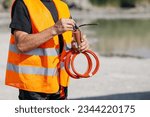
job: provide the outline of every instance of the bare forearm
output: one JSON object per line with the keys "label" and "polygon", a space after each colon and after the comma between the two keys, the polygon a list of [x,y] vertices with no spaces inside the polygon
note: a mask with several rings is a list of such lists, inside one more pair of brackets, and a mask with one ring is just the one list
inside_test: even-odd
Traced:
{"label": "bare forearm", "polygon": [[19,33],[17,34],[16,32],[15,37],[17,41],[17,45],[18,49],[22,52],[26,52],[34,49],[38,47],[49,40],[49,39],[53,38],[56,34],[55,30],[54,30],[52,26],[51,28],[49,28],[41,32],[36,34]]}
{"label": "bare forearm", "polygon": [[14,34],[17,44],[17,48],[22,52],[26,52],[34,49],[38,47],[49,40],[50,39],[57,35],[61,34],[67,31],[72,31],[73,29],[74,24],[75,26],[75,22],[71,19],[60,19],[55,25],[39,33],[35,34],[29,34],[25,32],[21,31],[15,31]]}

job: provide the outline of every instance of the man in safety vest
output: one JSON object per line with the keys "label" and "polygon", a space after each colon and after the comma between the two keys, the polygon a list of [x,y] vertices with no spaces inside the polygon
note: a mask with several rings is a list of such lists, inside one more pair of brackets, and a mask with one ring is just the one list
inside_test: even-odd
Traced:
{"label": "man in safety vest", "polygon": [[[48,100],[63,99],[67,99],[67,89],[68,85],[69,77],[64,68],[64,64],[62,60],[66,53],[71,48],[72,36],[73,27],[75,26],[74,20],[70,19],[70,14],[67,4],[60,0],[16,0],[12,7],[12,18],[10,26],[12,35],[11,34],[8,56],[7,68],[6,73],[6,85],[15,87],[19,89],[19,100]],[[83,51],[87,50],[88,46],[87,41],[84,36],[79,49]]]}

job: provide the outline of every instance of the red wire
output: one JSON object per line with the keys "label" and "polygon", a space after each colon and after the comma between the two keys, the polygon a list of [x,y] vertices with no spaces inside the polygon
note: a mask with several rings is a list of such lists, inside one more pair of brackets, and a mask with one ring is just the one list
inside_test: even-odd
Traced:
{"label": "red wire", "polygon": [[[88,50],[82,53],[84,55],[85,55],[86,58],[88,62],[88,67],[85,73],[83,74],[78,73],[75,69],[74,65],[74,61],[78,54],[79,54],[81,53],[76,53],[72,50],[68,52],[66,56],[66,58],[64,62],[65,63],[65,67],[66,71],[69,75],[70,76],[73,78],[77,79],[82,78],[87,78],[92,76],[96,74],[99,69],[100,65],[100,62],[96,54],[90,50]],[[93,71],[91,72],[93,64],[90,56],[88,55],[92,55],[96,62],[96,65]],[[72,71],[75,73],[73,73],[69,70],[71,70],[72,68]]]}
{"label": "red wire", "polygon": [[88,52],[84,52],[81,54],[85,55],[86,58],[88,62],[88,67],[85,73],[83,74],[78,73],[75,69],[74,65],[74,61],[77,55],[79,55],[79,53],[77,53],[73,55],[72,54],[71,65],[72,69],[75,74],[79,77],[84,78],[88,78],[89,76],[90,71],[91,73],[92,67],[92,61],[90,57],[87,53]]}

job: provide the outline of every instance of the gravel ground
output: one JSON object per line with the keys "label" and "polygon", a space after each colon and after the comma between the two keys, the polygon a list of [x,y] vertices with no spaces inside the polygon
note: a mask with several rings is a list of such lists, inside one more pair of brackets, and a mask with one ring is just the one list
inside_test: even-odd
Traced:
{"label": "gravel ground", "polygon": [[[150,59],[143,59],[129,58],[109,57],[104,57],[100,56],[101,64],[101,68],[100,70],[95,76],[90,79],[86,79],[76,80],[72,79],[70,80],[69,93],[69,99],[150,99],[150,79],[149,81],[150,75]],[[3,100],[8,100],[13,99],[11,100],[16,100],[18,95],[18,90],[14,88],[7,86],[4,85],[5,70],[6,64],[8,47],[9,39],[9,33],[7,32],[3,32],[5,33],[0,33],[0,38],[1,36],[0,43],[0,99]],[[79,57],[78,65],[84,65],[84,59],[81,59],[81,57]],[[81,66],[80,69],[82,68]]]}

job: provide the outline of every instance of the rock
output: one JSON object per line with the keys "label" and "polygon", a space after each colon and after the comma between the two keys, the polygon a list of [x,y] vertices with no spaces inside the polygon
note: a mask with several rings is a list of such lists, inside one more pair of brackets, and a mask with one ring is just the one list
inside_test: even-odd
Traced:
{"label": "rock", "polygon": [[75,8],[83,9],[87,9],[85,10],[92,8],[92,6],[89,2],[88,0],[75,0],[69,1],[71,0],[66,0],[69,5],[73,5],[77,7]]}

